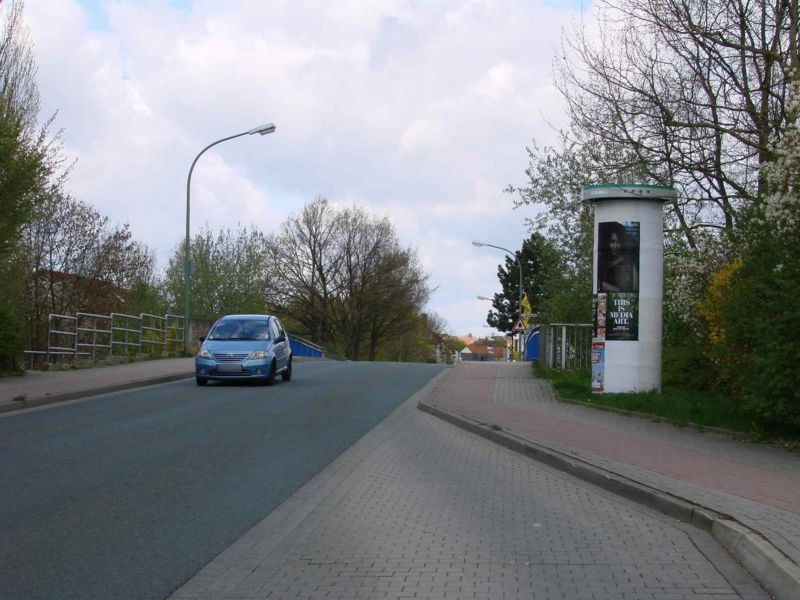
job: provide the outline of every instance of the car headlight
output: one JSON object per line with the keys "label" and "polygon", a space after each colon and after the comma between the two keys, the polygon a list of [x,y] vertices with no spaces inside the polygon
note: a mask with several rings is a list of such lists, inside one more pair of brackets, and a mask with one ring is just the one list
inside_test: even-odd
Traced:
{"label": "car headlight", "polygon": [[198,354],[198,358],[208,359],[212,359],[213,357],[212,356],[207,349],[205,345],[202,345],[200,349]]}
{"label": "car headlight", "polygon": [[250,353],[245,360],[255,360],[266,359],[269,354],[269,350],[256,350]]}

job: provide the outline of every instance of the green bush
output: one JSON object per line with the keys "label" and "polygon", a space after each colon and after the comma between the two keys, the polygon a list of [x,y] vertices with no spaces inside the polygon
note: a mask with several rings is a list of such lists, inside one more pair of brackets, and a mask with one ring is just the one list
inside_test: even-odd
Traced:
{"label": "green bush", "polygon": [[731,375],[731,385],[742,393],[747,406],[763,419],[767,426],[792,434],[800,433],[800,344],[797,337],[800,332],[800,264],[799,241],[767,235],[755,248],[732,278],[731,292],[722,304],[721,317],[725,332],[725,344],[737,369]]}
{"label": "green bush", "polygon": [[699,344],[688,340],[682,345],[664,345],[662,352],[662,386],[681,387],[694,390],[714,390],[716,383],[716,370],[710,360],[704,354]]}
{"label": "green bush", "polygon": [[18,358],[20,354],[24,349],[24,332],[22,324],[17,316],[0,307],[0,372],[6,372],[19,370]]}

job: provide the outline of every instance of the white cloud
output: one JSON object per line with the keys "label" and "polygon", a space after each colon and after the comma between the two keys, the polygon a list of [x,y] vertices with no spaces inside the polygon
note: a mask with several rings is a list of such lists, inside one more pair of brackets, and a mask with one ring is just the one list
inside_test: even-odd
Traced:
{"label": "white cloud", "polygon": [[514,65],[507,63],[501,63],[491,67],[487,72],[485,76],[475,87],[476,93],[482,98],[490,102],[496,102],[500,100],[505,96],[513,92],[514,76]]}
{"label": "white cloud", "polygon": [[204,145],[267,121],[276,122],[276,134],[244,137],[211,148],[198,162],[192,181],[192,228],[252,223],[272,232],[283,218],[320,194],[337,203],[357,202],[392,218],[404,243],[417,249],[437,291],[430,305],[458,331],[480,329],[487,307],[463,299],[497,292],[496,267],[504,257],[469,245],[477,237],[514,249],[527,234],[522,221],[533,209],[512,210],[512,198],[502,192],[505,185],[525,183],[526,146],[534,136],[542,144],[554,139],[550,124],[563,125],[563,104],[552,83],[551,62],[560,45],[560,28],[575,13],[540,2],[421,3],[409,0],[364,2],[221,2],[201,0],[177,4],[164,0],[79,3],[75,0],[38,0],[25,6],[35,46],[44,117],[59,109],[56,127],[63,128],[66,153],[78,159],[68,184],[69,191],[118,222],[129,221],[135,236],[157,249],[162,265],[183,235],[186,179],[191,162]]}
{"label": "white cloud", "polygon": [[402,156],[414,153],[423,153],[436,150],[441,146],[444,141],[444,131],[442,125],[434,120],[426,119],[418,119],[409,126],[402,133],[397,151],[398,155]]}

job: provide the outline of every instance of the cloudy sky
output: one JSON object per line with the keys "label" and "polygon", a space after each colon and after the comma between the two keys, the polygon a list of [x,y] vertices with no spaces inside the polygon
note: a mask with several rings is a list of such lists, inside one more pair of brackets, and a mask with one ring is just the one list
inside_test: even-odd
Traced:
{"label": "cloudy sky", "polygon": [[499,251],[470,245],[475,238],[515,250],[528,234],[524,222],[537,208],[515,209],[505,186],[525,183],[526,147],[534,137],[540,145],[551,142],[565,118],[563,103],[552,82],[552,60],[561,48],[562,27],[584,17],[588,0],[476,1],[338,1],[72,0],[26,0],[26,17],[36,53],[43,116],[58,110],[55,128],[62,128],[66,155],[78,160],[66,186],[72,195],[88,202],[117,223],[129,222],[136,238],[154,248],[161,267],[184,235],[186,177],[194,156],[211,141],[273,121],[278,131],[268,136],[248,136],[219,145],[201,157],[192,177],[192,230],[254,224],[267,233],[276,230],[286,217],[320,194],[339,205],[357,204],[392,218],[403,244],[416,248],[436,290],[429,307],[447,320],[451,334],[483,334],[489,303],[476,299],[500,291],[495,271],[505,255]]}

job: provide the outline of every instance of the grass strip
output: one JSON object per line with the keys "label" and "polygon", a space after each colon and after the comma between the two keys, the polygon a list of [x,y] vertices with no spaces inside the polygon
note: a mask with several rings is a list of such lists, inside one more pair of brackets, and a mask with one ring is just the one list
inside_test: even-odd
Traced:
{"label": "grass strip", "polygon": [[753,416],[744,412],[735,399],[725,395],[704,391],[692,390],[676,386],[665,385],[661,392],[649,392],[610,394],[596,394],[591,391],[589,370],[569,371],[545,370],[534,363],[534,373],[551,381],[559,396],[564,399],[582,402],[592,405],[639,413],[644,413],[678,426],[715,427],[746,434],[751,442],[771,442],[787,449],[800,450],[800,440],[788,440],[773,434],[760,425]]}

